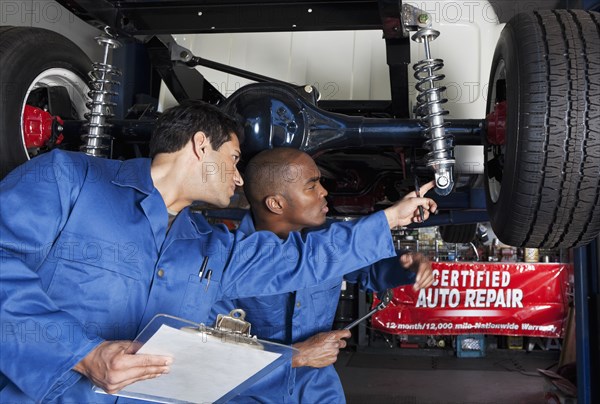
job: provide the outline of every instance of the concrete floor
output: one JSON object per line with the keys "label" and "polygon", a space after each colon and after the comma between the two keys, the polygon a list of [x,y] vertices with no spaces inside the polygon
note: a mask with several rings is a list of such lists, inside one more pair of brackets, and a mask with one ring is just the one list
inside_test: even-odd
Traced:
{"label": "concrete floor", "polygon": [[374,348],[370,347],[356,352],[345,351],[340,353],[336,366],[344,387],[348,404],[483,404],[543,404],[546,382],[535,369],[551,369],[558,363],[559,351],[494,350],[487,352],[485,357],[475,358],[458,358],[450,351],[434,350],[414,350],[394,348]]}

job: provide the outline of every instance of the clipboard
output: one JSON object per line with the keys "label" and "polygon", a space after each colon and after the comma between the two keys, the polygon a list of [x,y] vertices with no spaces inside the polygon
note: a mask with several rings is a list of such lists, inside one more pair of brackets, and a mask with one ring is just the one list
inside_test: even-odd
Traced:
{"label": "clipboard", "polygon": [[[164,355],[174,357],[169,373],[153,379],[139,381],[126,387],[114,395],[163,403],[226,403],[254,383],[288,361],[296,350],[292,347],[258,339],[250,335],[251,324],[245,321],[245,312],[237,308],[228,315],[219,315],[214,328],[169,315],[161,314],[155,316],[134,341],[136,353]],[[100,394],[105,392],[97,387],[93,389]]]}

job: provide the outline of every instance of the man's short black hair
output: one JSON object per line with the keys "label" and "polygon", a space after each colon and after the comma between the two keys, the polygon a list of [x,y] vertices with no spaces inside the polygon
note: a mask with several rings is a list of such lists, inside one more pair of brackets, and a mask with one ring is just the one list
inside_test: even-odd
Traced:
{"label": "man's short black hair", "polygon": [[246,197],[252,206],[257,206],[263,202],[267,196],[278,194],[285,195],[290,184],[297,183],[302,167],[295,161],[300,157],[307,153],[291,147],[275,147],[277,148],[263,150],[257,154],[249,161],[244,173],[244,190]]}
{"label": "man's short black hair", "polygon": [[225,143],[231,140],[232,133],[239,137],[242,133],[239,123],[216,106],[200,101],[188,101],[164,111],[157,120],[150,142],[150,157],[154,158],[158,153],[172,153],[181,150],[192,138],[200,130],[206,134],[213,149],[217,150]]}

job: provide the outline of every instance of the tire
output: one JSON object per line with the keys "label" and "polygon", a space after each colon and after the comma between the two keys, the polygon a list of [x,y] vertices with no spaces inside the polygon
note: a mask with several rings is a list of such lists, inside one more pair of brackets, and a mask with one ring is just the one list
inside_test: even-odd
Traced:
{"label": "tire", "polygon": [[468,243],[472,242],[475,238],[477,227],[477,223],[473,224],[469,224],[451,225],[440,226],[439,230],[442,240],[447,243]]}
{"label": "tire", "polygon": [[600,13],[577,10],[545,10],[519,14],[509,21],[501,33],[493,58],[488,96],[488,113],[494,109],[496,102],[506,102],[506,141],[492,143],[489,133],[486,142],[486,189],[487,207],[494,232],[503,243],[514,246],[540,248],[569,248],[587,244],[597,236],[600,228]]}
{"label": "tire", "polygon": [[0,76],[0,179],[10,171],[30,158],[44,151],[43,148],[27,148],[22,127],[24,107],[32,90],[42,87],[66,87],[71,103],[72,116],[63,118],[84,119],[83,115],[86,110],[85,104],[89,90],[87,86],[87,71],[91,69],[91,62],[79,47],[66,38],[52,31],[38,28],[24,27],[0,27],[0,65],[2,69]]}

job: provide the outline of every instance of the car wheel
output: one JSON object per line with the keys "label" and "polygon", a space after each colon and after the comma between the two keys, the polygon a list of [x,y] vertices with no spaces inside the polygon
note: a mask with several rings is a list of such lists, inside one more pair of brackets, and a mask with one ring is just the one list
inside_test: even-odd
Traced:
{"label": "car wheel", "polygon": [[[54,32],[45,29],[26,27],[0,27],[0,65],[2,69],[0,76],[0,179],[12,169],[38,154],[45,152],[59,144],[62,139],[57,139],[59,118],[66,119],[83,119],[88,98],[87,71],[91,69],[91,61],[76,45],[66,38]],[[49,118],[54,129],[51,136],[47,133],[42,137],[40,125],[48,125]]]}
{"label": "car wheel", "polygon": [[597,236],[600,228],[600,13],[577,10],[545,10],[519,14],[509,21],[501,33],[493,58],[488,95],[488,129],[486,138],[486,191],[487,207],[494,232],[503,243],[514,246],[541,248],[567,248],[585,245]]}
{"label": "car wheel", "polygon": [[468,243],[472,242],[475,238],[477,227],[477,223],[472,224],[448,225],[440,226],[439,229],[440,235],[443,241],[447,243]]}

